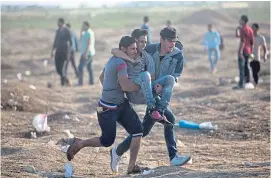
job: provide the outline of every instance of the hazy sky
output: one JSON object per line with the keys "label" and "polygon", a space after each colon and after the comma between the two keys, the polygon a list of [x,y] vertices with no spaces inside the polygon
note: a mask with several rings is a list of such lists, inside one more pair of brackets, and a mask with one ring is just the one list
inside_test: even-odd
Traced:
{"label": "hazy sky", "polygon": [[106,4],[109,6],[115,5],[115,4],[123,2],[130,2],[133,0],[33,0],[19,1],[21,0],[11,1],[4,0],[0,2],[2,3],[0,4],[21,4],[25,4],[29,5],[33,4],[42,5],[59,5],[64,8],[75,7],[79,7],[80,4],[85,4],[89,6],[96,7],[98,7],[104,4]]}

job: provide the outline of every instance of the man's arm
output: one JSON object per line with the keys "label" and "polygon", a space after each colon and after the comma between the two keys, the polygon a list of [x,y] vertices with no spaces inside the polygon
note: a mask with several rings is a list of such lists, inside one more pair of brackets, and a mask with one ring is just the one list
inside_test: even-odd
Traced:
{"label": "man's arm", "polygon": [[131,58],[126,54],[124,52],[117,48],[113,48],[111,51],[111,54],[115,56],[116,57],[123,59],[126,61],[133,63],[135,62],[135,60]]}
{"label": "man's arm", "polygon": [[127,68],[127,64],[122,60],[120,61],[123,61],[119,63],[116,69],[117,71],[118,80],[122,90],[125,91],[129,92],[130,91],[135,91],[140,90],[140,86],[136,84],[131,80],[128,77]]}
{"label": "man's arm", "polygon": [[268,55],[267,50],[267,46],[265,38],[263,36],[263,45],[262,45],[264,52],[264,61],[268,60],[267,59],[267,53]]}
{"label": "man's arm", "polygon": [[238,26],[235,31],[235,35],[238,39],[240,36],[240,32],[241,28],[242,27]]}
{"label": "man's arm", "polygon": [[175,69],[175,71],[173,76],[175,79],[176,84],[178,82],[178,78],[179,78],[183,70],[184,60],[184,56],[182,52],[180,52],[177,57],[177,61],[178,59]]}
{"label": "man's arm", "polygon": [[99,80],[102,86],[103,86],[104,76],[104,69],[103,69],[99,77]]}
{"label": "man's arm", "polygon": [[57,29],[55,36],[52,49],[51,52],[51,58],[53,58],[54,52],[56,48],[56,43],[58,31]]}
{"label": "man's arm", "polygon": [[244,59],[243,52],[245,44],[246,39],[247,40],[245,35],[243,31],[241,29],[240,34],[240,42],[238,52],[238,54],[241,59]]}
{"label": "man's arm", "polygon": [[84,32],[89,34],[88,35],[88,36],[86,48],[84,51],[85,51],[83,55],[86,60],[87,58],[87,53],[88,55],[90,45],[91,37],[89,33],[90,32]]}
{"label": "man's arm", "polygon": [[217,43],[218,48],[219,47],[221,43],[221,38],[219,33],[217,32],[216,31],[217,40],[218,38]]}
{"label": "man's arm", "polygon": [[118,76],[118,80],[122,90],[128,92],[140,90],[140,86],[134,83],[132,80],[128,78],[128,74],[127,76]]}

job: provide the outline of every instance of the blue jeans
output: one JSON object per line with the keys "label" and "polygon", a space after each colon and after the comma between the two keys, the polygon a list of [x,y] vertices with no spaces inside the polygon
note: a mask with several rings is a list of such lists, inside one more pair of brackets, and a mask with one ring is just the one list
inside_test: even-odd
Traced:
{"label": "blue jeans", "polygon": [[92,85],[94,84],[93,74],[92,63],[92,59],[93,57],[89,55],[86,60],[85,58],[84,60],[83,56],[81,56],[80,61],[80,63],[78,69],[79,80],[78,83],[79,85],[83,85],[83,81],[84,71],[85,66],[87,66],[87,68],[89,75],[89,84]]}
{"label": "blue jeans", "polygon": [[239,75],[239,87],[244,88],[244,83],[248,83],[250,82],[250,78],[249,63],[249,55],[243,54],[244,58],[245,58],[244,60],[239,57],[238,58]]}
{"label": "blue jeans", "polygon": [[[150,72],[141,72],[138,76],[134,78],[134,82],[139,85],[140,85],[141,89],[142,94],[143,93],[146,103],[148,107],[152,108],[156,107],[157,109],[162,111],[166,109],[168,106],[172,95],[173,89],[175,82],[175,80],[173,76],[169,75],[164,76],[158,79],[151,83],[151,77],[149,73]],[[163,88],[161,95],[161,99],[156,103],[154,96],[153,88],[156,84],[160,84]]]}
{"label": "blue jeans", "polygon": [[[171,160],[176,156],[177,152],[176,140],[173,125],[164,125],[164,136],[166,143],[170,160]],[[147,136],[150,132],[155,122],[148,113],[149,113],[148,109],[147,108],[143,121],[142,125],[143,127],[143,137]],[[128,136],[123,142],[119,144],[116,151],[117,153],[117,155],[122,156],[125,152],[129,150],[132,138],[132,136]],[[166,117],[171,123],[175,124],[175,117],[172,111],[168,108],[167,107],[164,114]]]}
{"label": "blue jeans", "polygon": [[[220,51],[218,47],[216,48],[208,48],[208,56],[211,68],[212,71],[215,67],[218,61],[219,59],[220,61]],[[215,54],[215,60],[213,57],[213,51]]]}

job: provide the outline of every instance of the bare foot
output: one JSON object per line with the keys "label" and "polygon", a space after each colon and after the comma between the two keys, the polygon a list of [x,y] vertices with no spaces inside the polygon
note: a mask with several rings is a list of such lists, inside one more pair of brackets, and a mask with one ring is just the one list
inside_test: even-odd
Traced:
{"label": "bare foot", "polygon": [[78,152],[79,152],[81,148],[81,144],[79,143],[81,143],[81,139],[75,138],[74,139],[74,140],[72,144],[70,146],[67,151],[67,158],[70,162],[74,157]]}

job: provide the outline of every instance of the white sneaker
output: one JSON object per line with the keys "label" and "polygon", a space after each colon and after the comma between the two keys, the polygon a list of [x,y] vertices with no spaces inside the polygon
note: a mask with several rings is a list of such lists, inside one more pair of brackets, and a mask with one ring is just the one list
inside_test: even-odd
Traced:
{"label": "white sneaker", "polygon": [[173,166],[181,166],[185,164],[190,161],[191,157],[189,156],[180,156],[176,155],[170,162],[170,165]]}
{"label": "white sneaker", "polygon": [[116,173],[118,172],[118,167],[120,166],[118,166],[120,159],[121,161],[121,156],[118,156],[116,152],[116,148],[112,148],[110,151],[111,161],[111,170]]}

